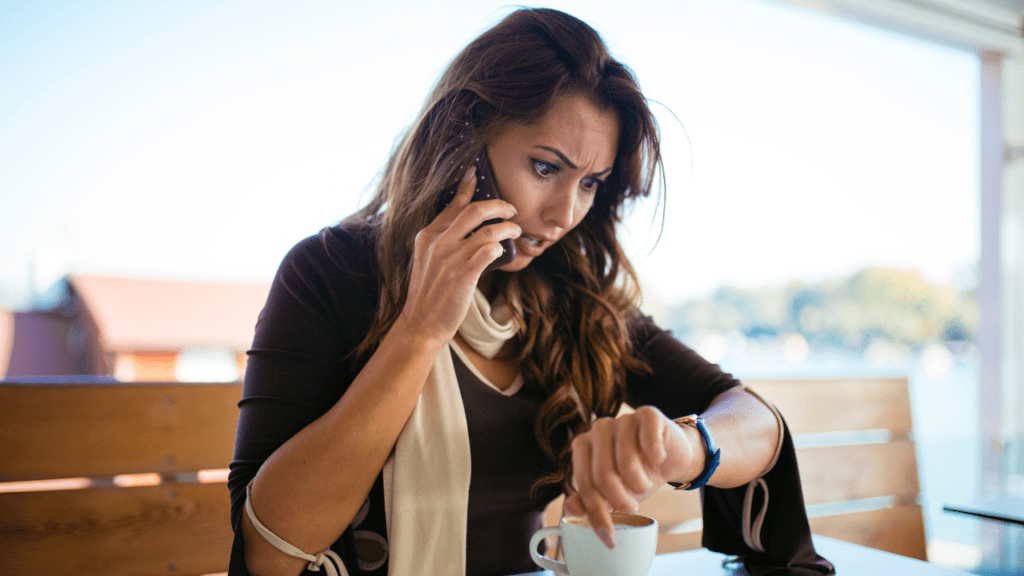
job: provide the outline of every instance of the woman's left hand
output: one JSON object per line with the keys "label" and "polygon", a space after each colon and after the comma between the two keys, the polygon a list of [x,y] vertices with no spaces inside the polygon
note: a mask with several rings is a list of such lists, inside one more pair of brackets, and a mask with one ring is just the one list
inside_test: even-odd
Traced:
{"label": "woman's left hand", "polygon": [[688,480],[699,475],[703,468],[705,456],[699,446],[700,438],[695,429],[691,432],[677,425],[656,408],[644,405],[632,413],[613,418],[596,419],[588,431],[576,437],[572,443],[572,459],[576,492],[568,497],[565,504],[566,512],[575,515],[586,515],[598,535],[609,549],[614,547],[611,511],[636,512],[639,504],[669,480]]}

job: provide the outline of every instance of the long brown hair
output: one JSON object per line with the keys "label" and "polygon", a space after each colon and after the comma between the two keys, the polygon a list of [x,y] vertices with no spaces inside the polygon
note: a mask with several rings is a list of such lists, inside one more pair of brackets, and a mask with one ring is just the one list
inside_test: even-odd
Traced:
{"label": "long brown hair", "polygon": [[587,428],[594,417],[615,415],[624,400],[626,375],[648,369],[633,351],[629,325],[637,319],[640,295],[636,274],[618,241],[615,228],[622,222],[624,202],[650,195],[656,175],[663,177],[657,125],[631,71],[611,57],[598,33],[577,18],[552,9],[521,9],[512,13],[467,46],[449,66],[430,95],[415,123],[390,156],[374,198],[347,222],[372,225],[381,287],[380,304],[372,327],[359,349],[365,353],[375,347],[402,311],[408,288],[415,236],[440,212],[439,193],[457,183],[474,154],[512,125],[539,121],[557,99],[568,94],[585,94],[598,108],[616,111],[621,126],[617,154],[611,174],[597,194],[592,207],[580,224],[521,272],[499,275],[499,287],[516,312],[520,327],[517,360],[525,378],[541,384],[550,395],[538,412],[535,432],[542,449],[559,467],[540,483],[560,482],[567,491],[571,477],[570,440]]}

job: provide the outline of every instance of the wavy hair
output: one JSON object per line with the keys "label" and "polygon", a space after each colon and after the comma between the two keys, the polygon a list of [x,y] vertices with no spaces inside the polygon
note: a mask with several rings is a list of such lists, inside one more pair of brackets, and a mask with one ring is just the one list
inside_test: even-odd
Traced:
{"label": "wavy hair", "polygon": [[631,70],[612,58],[598,33],[579,19],[552,9],[521,9],[512,13],[467,46],[449,65],[430,95],[413,126],[392,152],[372,201],[348,220],[351,225],[367,224],[375,236],[376,258],[381,290],[375,321],[358,351],[366,353],[377,345],[402,311],[409,284],[415,235],[440,213],[440,192],[455,186],[473,157],[511,126],[539,121],[560,97],[582,93],[600,109],[612,110],[618,115],[620,135],[612,172],[597,194],[589,212],[574,229],[521,272],[498,274],[498,288],[511,304],[520,326],[516,359],[525,378],[543,385],[549,396],[538,412],[534,432],[545,454],[558,466],[537,484],[560,483],[567,492],[571,478],[571,439],[587,429],[594,417],[615,415],[623,403],[627,374],[649,370],[633,348],[630,326],[639,316],[640,289],[636,274],[617,239],[616,228],[622,222],[624,203],[651,194],[656,176],[664,181],[657,124]]}

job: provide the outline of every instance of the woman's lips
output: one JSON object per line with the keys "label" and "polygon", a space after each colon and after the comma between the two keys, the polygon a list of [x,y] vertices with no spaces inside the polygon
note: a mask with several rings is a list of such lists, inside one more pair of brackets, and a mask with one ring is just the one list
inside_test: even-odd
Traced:
{"label": "woman's lips", "polygon": [[517,240],[517,249],[524,254],[533,257],[540,256],[544,251],[548,242],[546,239],[540,238],[523,233]]}
{"label": "woman's lips", "polygon": [[529,235],[524,234],[519,237],[525,242],[531,245],[536,246],[540,246],[543,242],[543,240]]}

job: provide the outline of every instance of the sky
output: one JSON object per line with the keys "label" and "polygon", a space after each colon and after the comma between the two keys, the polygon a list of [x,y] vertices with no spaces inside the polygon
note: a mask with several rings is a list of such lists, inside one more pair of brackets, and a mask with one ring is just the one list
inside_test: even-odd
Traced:
{"label": "sky", "polygon": [[[434,81],[458,50],[512,9],[510,4],[477,0],[278,3],[265,1],[73,2],[11,0],[0,3],[0,307],[25,308],[34,294],[68,273],[269,283],[283,255],[298,241],[344,218],[361,204],[396,140],[410,124]],[[670,303],[701,295],[723,284],[754,288],[800,278],[810,281],[877,265],[917,268],[934,282],[946,282],[975,263],[978,255],[978,60],[973,54],[831,17],[772,0],[720,0],[610,1],[548,2],[588,22],[603,35],[614,55],[634,70],[661,124],[667,176],[665,223],[659,241],[651,202],[638,207],[624,229],[650,298]]]}

